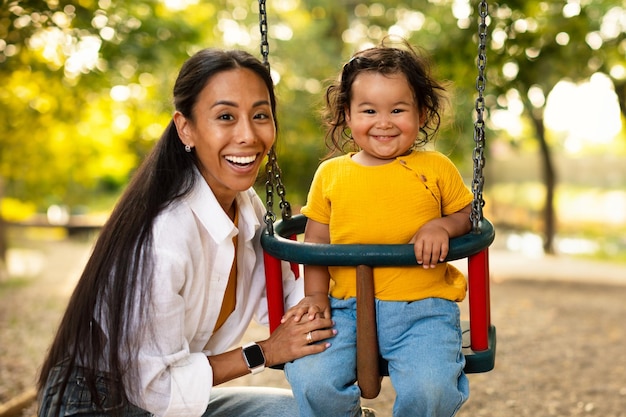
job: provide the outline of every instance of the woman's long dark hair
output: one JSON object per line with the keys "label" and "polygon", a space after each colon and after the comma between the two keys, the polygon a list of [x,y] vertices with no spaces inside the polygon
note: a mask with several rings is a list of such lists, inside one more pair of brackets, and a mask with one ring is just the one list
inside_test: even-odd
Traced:
{"label": "woman's long dark hair", "polygon": [[[116,382],[107,401],[123,399],[133,387],[124,387],[124,375],[137,376],[138,370],[132,368],[139,346],[132,329],[143,329],[147,324],[150,301],[149,297],[152,278],[152,260],[149,255],[154,220],[165,207],[188,193],[193,187],[195,177],[194,168],[197,163],[195,151],[185,152],[174,124],[171,120],[160,139],[136,172],[100,233],[90,257],[71,297],[62,321],[42,367],[38,382],[38,389],[41,396],[52,368],[63,363],[62,392],[66,389],[70,375],[77,365],[84,368],[86,382],[97,405],[101,405],[105,398],[100,398],[95,387],[95,371],[105,369]],[[238,68],[247,68],[258,74],[264,81],[269,92],[275,121],[276,103],[272,80],[267,68],[256,58],[244,51],[226,51],[215,49],[203,49],[183,64],[173,90],[174,108],[193,121],[193,109],[200,93],[211,77],[221,72]],[[57,403],[53,415],[59,412]]]}

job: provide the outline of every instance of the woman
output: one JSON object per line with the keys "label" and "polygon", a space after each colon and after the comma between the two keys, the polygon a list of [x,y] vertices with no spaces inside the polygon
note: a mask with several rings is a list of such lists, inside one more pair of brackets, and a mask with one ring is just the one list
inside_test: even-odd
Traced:
{"label": "woman", "polygon": [[[330,319],[303,322],[289,321],[277,328],[268,339],[243,348],[236,347],[253,317],[263,321],[267,314],[260,238],[264,208],[252,187],[263,159],[275,140],[277,124],[275,118],[276,103],[271,77],[262,63],[246,52],[209,49],[198,52],[183,65],[174,87],[175,113],[160,140],[137,172],[101,232],[91,256],[78,283],[39,377],[40,416],[72,415],[243,416],[291,416],[295,406],[289,390],[213,388],[219,384],[271,366],[325,350],[330,343],[310,344],[306,335],[311,331],[317,342],[334,336]],[[299,300],[303,294],[284,264],[285,290],[290,305]]]}

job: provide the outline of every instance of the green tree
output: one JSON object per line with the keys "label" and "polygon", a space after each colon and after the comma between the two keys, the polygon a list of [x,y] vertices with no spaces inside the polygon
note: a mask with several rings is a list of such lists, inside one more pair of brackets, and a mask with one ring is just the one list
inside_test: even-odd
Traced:
{"label": "green tree", "polygon": [[[34,201],[41,209],[54,202],[75,205],[88,203],[94,191],[118,189],[126,183],[129,174],[160,133],[169,115],[171,105],[163,99],[168,96],[173,74],[171,68],[177,66],[200,42],[201,27],[194,20],[209,15],[214,18],[216,11],[214,7],[186,11],[189,19],[174,19],[172,13],[159,2],[71,1],[59,0],[37,1],[3,1],[0,9],[0,78],[4,81],[0,93],[0,123],[3,127],[0,139],[0,200],[4,194],[21,200]],[[7,248],[0,220],[0,259]],[[210,32],[202,36],[206,39],[215,35]]]}
{"label": "green tree", "polygon": [[[532,135],[539,145],[546,191],[544,214],[544,250],[548,253],[554,253],[553,243],[556,230],[554,198],[557,181],[551,150],[560,144],[547,136],[544,121],[545,99],[559,81],[566,79],[575,82],[586,80],[594,73],[601,72],[611,76],[621,95],[621,110],[624,115],[624,75],[614,71],[619,67],[626,67],[626,27],[623,20],[626,11],[620,1],[596,0],[581,3],[552,0],[535,2],[508,0],[498,4],[492,12],[491,38],[492,52],[490,56],[491,63],[488,77],[495,100],[490,101],[493,107],[509,105],[507,97],[519,97],[524,106],[524,115],[532,128]],[[580,103],[591,107],[595,103]]]}
{"label": "green tree", "polygon": [[164,98],[168,97],[172,79],[171,69],[185,58],[189,50],[199,43],[199,29],[182,20],[172,19],[170,13],[159,2],[31,1],[5,2],[0,19],[0,31],[3,41],[0,47],[0,71],[4,81],[0,101],[4,129],[0,154],[0,176],[5,180],[5,192],[15,197],[32,200],[44,205],[56,200],[71,204],[80,201],[84,192],[102,184],[121,186],[126,180],[129,172],[160,132],[151,125],[161,123],[171,108]]}

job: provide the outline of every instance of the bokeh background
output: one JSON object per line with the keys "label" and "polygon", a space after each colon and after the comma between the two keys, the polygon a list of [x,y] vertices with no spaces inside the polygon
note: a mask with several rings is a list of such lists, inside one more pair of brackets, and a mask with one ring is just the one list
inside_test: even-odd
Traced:
{"label": "bokeh background", "polygon": [[[19,350],[11,339],[14,329],[28,327],[26,313],[8,314],[16,306],[28,306],[17,294],[37,305],[36,284],[48,281],[50,246],[62,252],[52,256],[63,265],[62,255],[81,260],[133,172],[160,135],[172,115],[171,90],[179,67],[191,54],[204,47],[239,48],[261,57],[258,2],[251,0],[81,0],[1,1],[0,9],[0,295],[6,308],[0,310],[0,404],[31,387],[33,378],[16,377],[25,368],[4,353]],[[626,269],[626,9],[622,0],[505,0],[488,4],[484,106],[486,134],[484,177],[484,214],[496,225],[498,249],[530,259],[587,259]],[[434,147],[453,158],[470,186],[472,177],[477,96],[479,12],[487,10],[479,1],[459,0],[338,0],[268,0],[265,4],[268,19],[269,59],[278,94],[280,132],[276,148],[287,198],[296,213],[304,201],[314,170],[326,152],[319,113],[325,86],[354,51],[375,44],[387,34],[402,36],[431,56],[437,76],[450,82],[451,104]],[[53,319],[38,330],[40,339],[26,362],[36,362],[46,347],[63,305],[63,296],[49,307]],[[258,193],[265,197],[264,175],[259,176]]]}

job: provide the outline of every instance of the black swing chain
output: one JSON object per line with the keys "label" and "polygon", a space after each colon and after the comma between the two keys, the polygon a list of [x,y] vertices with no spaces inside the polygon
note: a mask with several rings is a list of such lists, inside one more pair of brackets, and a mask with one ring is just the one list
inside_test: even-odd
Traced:
{"label": "black swing chain", "polygon": [[483,170],[485,163],[484,151],[485,145],[485,123],[484,119],[485,105],[484,93],[486,85],[486,78],[485,71],[487,59],[486,55],[487,35],[487,19],[489,15],[487,0],[481,0],[478,6],[479,19],[478,30],[478,52],[477,63],[478,75],[476,79],[476,88],[478,96],[475,102],[476,120],[474,124],[474,137],[475,147],[473,153],[473,179],[471,188],[474,196],[470,217],[473,231],[477,232],[483,217],[483,208],[485,204],[483,197],[483,189],[484,181]]}
{"label": "black swing chain", "polygon": [[[282,220],[289,220],[292,216],[290,203],[285,198],[286,193],[285,188],[282,182],[282,173],[277,161],[275,148],[273,145],[267,155],[268,159],[266,165],[266,181],[265,185],[266,191],[266,212],[264,220],[265,221],[267,230],[270,236],[274,234],[273,225],[276,219],[276,215],[273,211],[273,202],[274,188],[280,199],[280,204]],[[265,67],[270,71],[270,66],[268,58],[269,54],[268,29],[266,4],[265,0],[259,0],[259,22],[261,37],[260,50]]]}
{"label": "black swing chain", "polygon": [[267,19],[266,0],[259,0],[259,22],[261,38],[260,48],[261,56],[262,54],[263,63],[266,67],[269,72],[270,68],[269,61],[268,59],[269,53],[268,30]]}

